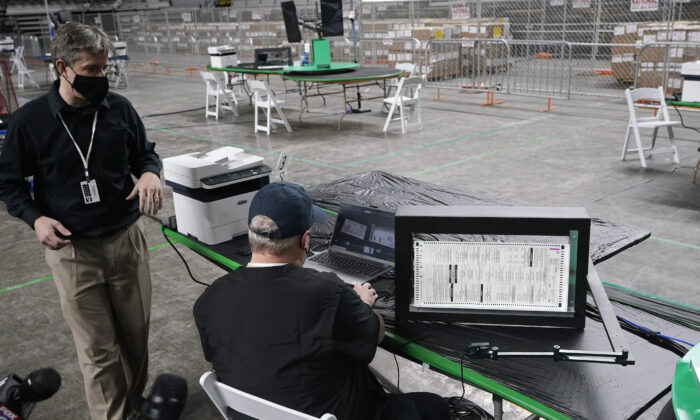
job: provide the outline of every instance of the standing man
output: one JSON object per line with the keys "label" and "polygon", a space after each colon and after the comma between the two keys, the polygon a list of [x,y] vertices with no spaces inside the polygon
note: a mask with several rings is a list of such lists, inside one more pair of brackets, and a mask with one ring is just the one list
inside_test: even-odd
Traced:
{"label": "standing man", "polygon": [[313,222],[325,219],[320,208],[312,205],[312,201],[303,188],[295,184],[285,182],[266,185],[253,197],[249,211],[249,240],[253,257],[246,268],[240,268],[217,280],[199,297],[194,306],[194,316],[199,332],[205,358],[213,364],[218,380],[246,392],[316,417],[330,413],[343,420],[449,420],[449,406],[440,396],[427,393],[416,393],[387,396],[368,367],[384,334],[384,323],[379,313],[372,309],[378,293],[368,283],[350,286],[333,274],[302,267],[311,243],[310,229]]}
{"label": "standing man", "polygon": [[[128,100],[109,91],[105,74],[112,45],[107,35],[99,28],[70,22],[59,28],[52,42],[52,57],[58,78],[48,93],[24,105],[11,118],[0,159],[0,198],[5,202],[9,213],[24,220],[35,231],[39,241],[46,249],[46,260],[53,273],[64,317],[72,331],[92,419],[122,420],[141,408],[147,376],[147,346],[151,298],[151,286],[148,253],[140,212],[155,215],[161,207],[160,161],[138,115]],[[30,195],[30,184],[24,179],[31,176],[34,181],[34,196]]]}

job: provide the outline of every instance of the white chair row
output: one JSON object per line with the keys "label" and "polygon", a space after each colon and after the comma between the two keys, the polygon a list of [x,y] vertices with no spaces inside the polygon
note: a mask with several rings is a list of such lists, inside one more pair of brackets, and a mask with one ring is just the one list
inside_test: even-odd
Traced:
{"label": "white chair row", "polygon": [[[400,78],[395,84],[389,84],[389,92],[395,87],[397,92],[392,96],[384,99],[384,106],[389,107],[389,114],[384,124],[383,131],[387,131],[391,121],[400,121],[402,134],[410,130],[423,128],[422,111],[420,97],[421,89],[425,83],[425,76],[411,76]],[[276,97],[266,82],[241,78],[236,80],[236,84],[243,87],[252,97],[255,110],[255,132],[261,131],[269,135],[277,124],[283,124],[288,132],[293,131],[281,107],[285,101]],[[221,109],[232,111],[235,116],[239,116],[238,107],[238,100],[231,84],[225,84],[217,78],[215,74],[211,72],[199,71],[206,85],[205,117],[213,116],[218,120]],[[397,65],[409,75],[415,72],[415,66],[411,64]],[[266,120],[265,124],[260,123],[259,109],[263,110]],[[273,117],[273,111],[277,112],[279,118]],[[394,118],[394,114],[398,110],[399,118]],[[212,104],[215,109],[211,110]]]}
{"label": "white chair row", "polygon": [[[252,96],[255,109],[255,132],[262,131],[269,135],[276,126],[275,123],[283,124],[289,133],[293,131],[281,107],[285,100],[278,99],[269,87],[266,82],[241,78],[235,78],[225,84],[221,81],[211,72],[199,71],[206,85],[205,117],[213,116],[218,120],[221,109],[232,111],[235,116],[239,116],[238,107],[238,99],[233,89],[238,86]],[[266,117],[266,124],[260,124],[259,109],[262,109]],[[275,119],[272,114],[273,109],[280,117]],[[213,104],[215,109],[211,110]],[[212,98],[214,103],[210,103]]]}

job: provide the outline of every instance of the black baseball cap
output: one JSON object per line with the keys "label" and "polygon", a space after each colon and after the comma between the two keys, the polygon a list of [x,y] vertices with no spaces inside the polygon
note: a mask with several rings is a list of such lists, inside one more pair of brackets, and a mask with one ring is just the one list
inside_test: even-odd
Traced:
{"label": "black baseball cap", "polygon": [[253,230],[254,233],[273,239],[279,239],[286,238],[301,234],[312,226],[314,222],[325,222],[326,218],[325,212],[319,207],[314,205],[310,197],[303,187],[289,182],[275,182],[267,185],[258,191],[253,198],[250,205],[248,218],[249,226],[253,217],[260,215],[267,216],[275,222],[278,229],[272,232],[260,232]]}

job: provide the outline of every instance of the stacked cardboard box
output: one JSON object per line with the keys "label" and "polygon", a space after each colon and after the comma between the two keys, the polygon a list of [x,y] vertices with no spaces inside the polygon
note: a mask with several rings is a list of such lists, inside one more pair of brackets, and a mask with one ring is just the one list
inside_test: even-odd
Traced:
{"label": "stacked cardboard box", "polygon": [[[612,43],[625,45],[613,45],[611,49],[612,59],[611,68],[613,77],[620,82],[627,83],[633,82],[637,73],[637,87],[659,87],[663,82],[663,74],[666,69],[666,58],[668,53],[668,76],[665,88],[666,93],[673,93],[681,88],[680,68],[683,63],[700,59],[700,23],[692,21],[674,22],[673,29],[669,30],[667,22],[650,22],[621,25],[615,28],[615,33]],[[689,43],[692,45],[679,45],[679,43]],[[639,60],[639,70],[635,67]],[[665,43],[670,45],[656,45]]]}

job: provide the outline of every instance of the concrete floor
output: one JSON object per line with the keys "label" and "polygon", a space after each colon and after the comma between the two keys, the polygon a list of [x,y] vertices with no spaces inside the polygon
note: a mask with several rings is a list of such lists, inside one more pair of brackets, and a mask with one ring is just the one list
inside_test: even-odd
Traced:
{"label": "concrete floor", "polygon": [[[653,237],[597,266],[601,280],[700,308],[700,185],[691,184],[692,169],[700,156],[696,143],[680,142],[681,166],[673,164],[669,157],[656,155],[643,170],[637,161],[620,162],[619,158],[628,115],[623,99],[580,98],[555,102],[557,109],[549,113],[536,112],[545,106],[545,99],[498,96],[506,102],[495,107],[479,107],[485,96],[443,90],[439,101],[431,100],[438,92],[427,88],[423,95],[425,127],[422,131],[402,135],[395,124],[387,135],[380,132],[386,115],[379,112],[379,102],[368,103],[371,113],[345,116],[340,132],[335,127],[341,106],[338,97],[330,97],[325,109],[317,99],[299,123],[296,97],[289,96],[287,115],[295,131],[254,135],[252,108],[242,101],[240,117],[224,116],[217,121],[203,119],[203,85],[200,78],[130,73],[130,87],[118,92],[129,98],[143,117],[150,138],[163,158],[193,151],[205,151],[225,145],[236,145],[263,156],[272,165],[280,149],[291,145],[294,158],[289,168],[289,180],[310,186],[352,174],[377,169],[479,194],[535,206],[584,206],[591,216],[651,230]],[[62,317],[55,288],[35,233],[20,220],[10,217],[0,203],[0,316],[4,321],[1,331],[0,378],[13,371],[22,376],[39,367],[52,366],[62,374],[62,389],[49,401],[38,404],[31,419],[87,418],[83,387],[70,332]],[[216,412],[196,381],[210,367],[203,357],[190,309],[203,288],[190,280],[176,252],[166,246],[155,222],[148,219],[153,295],[150,347],[150,379],[165,371],[188,379],[189,393],[184,419],[216,418]],[[461,394],[461,384],[401,359],[401,390],[430,390],[448,396]],[[197,279],[210,282],[223,274],[222,270],[179,245]],[[393,357],[380,350],[373,366],[393,381],[397,373]],[[468,397],[492,411],[488,394],[470,389]],[[171,189],[166,186],[163,216],[174,214]],[[526,418],[527,412],[506,404],[506,419]],[[700,127],[700,114],[684,112],[686,124]],[[699,133],[679,128],[678,137],[700,141]],[[20,103],[42,91],[20,91]],[[654,418],[660,404],[641,418]]]}

